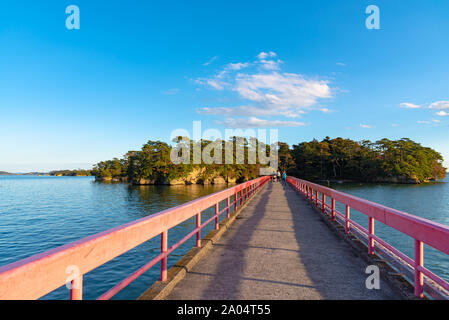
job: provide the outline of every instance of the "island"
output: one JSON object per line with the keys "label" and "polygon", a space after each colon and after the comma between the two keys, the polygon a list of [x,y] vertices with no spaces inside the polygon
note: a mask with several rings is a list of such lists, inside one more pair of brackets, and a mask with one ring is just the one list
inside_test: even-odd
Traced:
{"label": "island", "polygon": [[[321,141],[315,140],[296,144],[291,147],[286,143],[280,141],[277,145],[280,171],[286,171],[288,175],[312,181],[354,181],[378,183],[394,183],[419,184],[446,178],[446,169],[443,165],[443,158],[439,152],[406,138],[395,140],[384,139],[374,142],[368,140],[356,141],[339,137],[332,139],[327,137]],[[97,181],[110,182],[126,182],[137,185],[152,185],[163,184],[168,185],[191,184],[218,184],[243,182],[258,177],[260,167],[268,167],[258,161],[254,164],[249,163],[247,153],[250,147],[262,143],[254,139],[250,141],[234,137],[233,141],[244,141],[241,146],[245,151],[244,164],[191,164],[175,164],[171,162],[170,156],[173,146],[161,141],[148,141],[140,151],[130,151],[121,159],[116,158],[98,163],[94,166],[92,173]],[[211,141],[200,141],[202,142],[188,141],[190,147],[198,143],[203,147],[208,145]],[[236,148],[233,148],[233,157],[236,158]],[[265,146],[268,155],[271,146]],[[223,144],[224,151],[224,141],[217,141]]]}

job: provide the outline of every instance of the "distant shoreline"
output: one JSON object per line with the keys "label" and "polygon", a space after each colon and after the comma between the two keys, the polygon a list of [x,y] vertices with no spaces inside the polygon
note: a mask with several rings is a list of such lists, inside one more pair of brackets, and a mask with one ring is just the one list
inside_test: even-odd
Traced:
{"label": "distant shoreline", "polygon": [[74,170],[57,170],[46,172],[29,172],[13,173],[5,171],[0,171],[0,176],[92,176],[92,170],[76,169]]}
{"label": "distant shoreline", "polygon": [[0,176],[10,176],[27,175],[37,175],[35,176],[42,175],[49,175],[49,173],[14,173],[4,172],[0,172]]}
{"label": "distant shoreline", "polygon": [[421,183],[405,182],[380,181],[367,181],[351,179],[331,179],[327,180],[323,179],[319,180],[314,180],[315,183],[327,186],[337,185],[350,184],[358,184],[381,185],[424,185],[436,183],[446,183],[445,178],[444,179],[440,179],[427,181]]}
{"label": "distant shoreline", "polygon": [[46,173],[14,173],[0,172],[0,176],[50,176],[54,177],[67,176],[73,176],[84,177],[89,175],[61,175]]}

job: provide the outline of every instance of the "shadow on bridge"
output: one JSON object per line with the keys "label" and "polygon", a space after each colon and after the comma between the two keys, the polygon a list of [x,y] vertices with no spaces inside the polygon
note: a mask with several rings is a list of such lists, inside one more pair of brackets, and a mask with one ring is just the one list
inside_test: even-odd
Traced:
{"label": "shadow on bridge", "polygon": [[[218,295],[225,294],[225,299],[240,299],[240,285],[244,278],[246,262],[244,256],[250,245],[253,235],[256,231],[254,227],[258,225],[265,214],[266,207],[268,203],[269,199],[267,195],[271,193],[274,186],[270,182],[251,204],[253,206],[252,211],[247,207],[237,218],[235,223],[228,232],[232,230],[233,236],[232,241],[219,241],[213,250],[220,248],[224,251],[228,251],[228,254],[223,254],[218,262],[217,268],[214,274],[210,274],[211,280],[211,285],[202,292],[201,299],[212,299]],[[252,278],[251,281],[260,281],[258,279]],[[250,211],[256,213],[258,214],[250,214]],[[222,289],[226,288],[226,292]],[[221,240],[224,240],[224,236]]]}
{"label": "shadow on bridge", "polygon": [[166,299],[344,299],[392,299],[397,298],[388,285],[381,282],[381,290],[368,290],[365,286],[366,275],[364,262],[351,251],[347,244],[339,239],[323,222],[320,214],[314,211],[305,199],[289,186],[284,186],[277,182],[270,182],[240,214],[238,218],[211,250],[186,276],[169,295]]}

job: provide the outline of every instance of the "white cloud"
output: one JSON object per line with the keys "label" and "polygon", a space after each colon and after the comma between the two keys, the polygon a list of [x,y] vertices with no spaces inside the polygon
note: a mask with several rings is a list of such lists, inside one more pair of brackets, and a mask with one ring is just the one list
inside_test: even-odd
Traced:
{"label": "white cloud", "polygon": [[268,58],[268,57],[272,58],[277,56],[277,54],[275,52],[271,51],[267,52],[269,53],[263,52],[259,53],[258,56],[257,56],[259,60],[263,60]]}
{"label": "white cloud", "polygon": [[217,115],[240,116],[282,116],[290,118],[298,118],[300,114],[305,113],[301,110],[296,111],[284,110],[279,110],[271,108],[263,108],[252,106],[240,106],[238,107],[215,107],[211,108],[209,107],[205,107],[197,109],[198,113],[206,115]]}
{"label": "white cloud", "polygon": [[431,119],[433,120],[429,120],[423,121],[424,120],[418,121],[416,122],[419,124],[428,124],[437,123],[441,123],[441,120],[435,119]]}
{"label": "white cloud", "polygon": [[370,125],[364,124],[360,124],[360,127],[362,128],[369,129],[373,127]]}
{"label": "white cloud", "polygon": [[222,85],[217,81],[209,79],[207,80],[207,84],[214,88],[218,90],[222,90],[224,89]]}
{"label": "white cloud", "polygon": [[272,60],[273,57],[274,59],[277,55],[275,52],[271,51],[267,52],[263,52],[259,53],[257,57],[259,58],[258,64],[265,70],[272,70],[270,71],[276,70],[280,70],[280,66],[283,62],[280,60]]}
{"label": "white cloud", "polygon": [[273,127],[299,127],[307,125],[303,122],[289,121],[270,120],[260,119],[255,117],[251,117],[247,119],[242,119],[228,118],[223,121],[219,121],[218,123],[227,127],[232,128],[252,128]]}
{"label": "white cloud", "polygon": [[449,101],[438,101],[429,105],[429,109],[443,110],[448,109],[449,109]]}
{"label": "white cloud", "polygon": [[254,102],[258,102],[272,108],[285,111],[289,111],[293,114],[302,109],[310,107],[317,103],[318,99],[331,97],[331,91],[327,81],[319,80],[307,79],[303,76],[299,74],[285,73],[282,74],[275,72],[267,74],[241,74],[237,76],[235,89],[239,94],[243,98]]}
{"label": "white cloud", "polygon": [[280,70],[280,64],[284,63],[280,60],[275,61],[271,60],[260,60],[260,63],[263,69],[268,70]]}
{"label": "white cloud", "polygon": [[400,105],[402,108],[417,109],[422,108],[429,109],[442,110],[449,109],[449,101],[437,101],[425,106],[427,105],[417,105],[412,103],[406,102],[401,103]]}
{"label": "white cloud", "polygon": [[[298,118],[307,111],[317,109],[324,113],[331,113],[330,109],[318,106],[320,99],[332,98],[332,91],[329,85],[329,81],[315,78],[310,78],[298,73],[289,73],[279,71],[282,60],[268,60],[277,56],[273,51],[269,52],[262,52],[258,55],[259,61],[231,63],[226,65],[213,76],[194,80],[197,84],[209,86],[213,88],[230,94],[237,93],[239,99],[243,101],[242,105],[233,107],[226,106],[214,107],[207,106],[197,109],[198,113],[209,115],[222,115],[230,117],[232,123],[244,125],[260,125],[269,126],[275,123],[281,126],[297,126],[303,123],[291,121],[268,121],[255,117],[263,117],[280,116],[290,118]],[[252,117],[248,119],[234,119],[234,117]]]}
{"label": "white cloud", "polygon": [[241,69],[249,66],[249,63],[244,63],[238,62],[240,63],[230,63],[227,65],[227,69],[230,70],[239,70]]}
{"label": "white cloud", "polygon": [[438,112],[435,114],[442,117],[449,116],[449,112],[443,111],[443,110]]}
{"label": "white cloud", "polygon": [[[427,105],[418,105],[411,103],[400,103],[401,107],[406,108],[418,109],[419,108],[437,110],[441,110],[435,113],[435,115],[442,117],[449,116],[449,112],[443,111],[449,109],[449,101],[437,101]],[[422,124],[440,123],[442,121],[434,119],[431,121],[417,121],[417,123]]]}
{"label": "white cloud", "polygon": [[219,57],[217,56],[212,57],[209,61],[208,61],[204,63],[203,62],[203,66],[207,66],[211,64],[213,62]]}
{"label": "white cloud", "polygon": [[327,108],[322,108],[319,110],[323,113],[327,113],[325,114],[330,113],[334,112],[334,111]]}
{"label": "white cloud", "polygon": [[341,62],[337,62],[336,64],[340,66],[348,66],[346,64]]}
{"label": "white cloud", "polygon": [[403,103],[402,103],[399,105],[403,108],[413,109],[417,109],[422,108],[422,106],[411,103],[405,102]]}

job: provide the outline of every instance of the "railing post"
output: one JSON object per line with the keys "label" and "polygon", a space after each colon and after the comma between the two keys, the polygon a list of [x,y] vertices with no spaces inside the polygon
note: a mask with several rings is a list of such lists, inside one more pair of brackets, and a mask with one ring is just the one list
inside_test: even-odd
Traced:
{"label": "railing post", "polygon": [[369,235],[369,254],[373,255],[374,253],[374,240],[372,236],[374,235],[374,218],[370,217],[369,218],[369,229],[368,227]]}
{"label": "railing post", "polygon": [[198,212],[196,216],[196,226],[198,230],[197,234],[196,235],[196,247],[201,247],[201,230],[199,229],[201,226],[201,212]]}
{"label": "railing post", "polygon": [[423,292],[424,281],[422,272],[417,268],[419,267],[423,267],[423,242],[419,241],[420,240],[415,239],[415,291],[414,289],[415,296],[420,297],[420,298],[424,297]]}
{"label": "railing post", "polygon": [[[161,262],[161,266],[160,277],[161,281],[166,281],[167,279],[167,256],[166,256],[162,258]],[[162,253],[166,253],[167,251],[167,245],[168,231],[165,231],[161,233],[161,251]]]}
{"label": "railing post", "polygon": [[243,189],[241,189],[240,192],[240,206],[244,205],[243,204]]}
{"label": "railing post", "polygon": [[319,202],[318,197],[318,195],[319,193],[317,189],[315,192],[315,204],[318,209]]}
{"label": "railing post", "polygon": [[84,275],[80,274],[71,281],[70,294],[70,300],[82,300],[83,292],[83,276]]}
{"label": "railing post", "polygon": [[237,192],[238,191],[234,190],[234,211],[237,211]]}
{"label": "railing post", "polygon": [[227,197],[227,218],[231,217],[230,216],[230,197]]}
{"label": "railing post", "polygon": [[350,223],[349,225],[350,215],[350,209],[349,205],[346,205],[346,209],[345,222],[345,230],[348,235],[349,233],[349,229]]}
{"label": "railing post", "polygon": [[334,222],[335,220],[335,200],[336,199],[332,198],[331,205],[331,221]]}
{"label": "railing post", "polygon": [[326,205],[325,200],[326,202],[326,197],[324,193],[322,193],[322,209],[323,215],[326,211]]}
{"label": "railing post", "polygon": [[219,205],[218,201],[215,205],[215,230],[218,230],[219,228],[218,216],[219,212]]}

